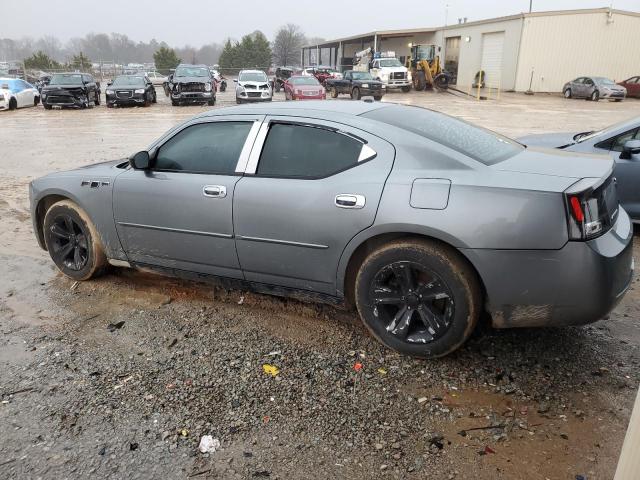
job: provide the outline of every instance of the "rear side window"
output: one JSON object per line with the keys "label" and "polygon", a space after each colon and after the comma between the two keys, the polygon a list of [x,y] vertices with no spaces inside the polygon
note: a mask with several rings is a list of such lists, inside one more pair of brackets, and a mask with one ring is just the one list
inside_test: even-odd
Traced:
{"label": "rear side window", "polygon": [[179,171],[193,173],[218,174],[226,175],[235,173],[236,164],[251,127],[252,122],[212,122],[195,125],[182,130],[160,147],[154,166],[154,170]]}
{"label": "rear side window", "polygon": [[418,107],[402,106],[390,106],[366,112],[362,116],[398,127],[416,134],[443,145],[465,155],[486,165],[492,165],[500,162],[522,151],[524,147],[518,143],[505,137],[438,112]]}
{"label": "rear side window", "polygon": [[306,178],[322,178],[347,169],[357,164],[362,147],[362,143],[352,137],[326,129],[300,125],[275,123],[270,128],[258,163],[257,174],[262,176]]}

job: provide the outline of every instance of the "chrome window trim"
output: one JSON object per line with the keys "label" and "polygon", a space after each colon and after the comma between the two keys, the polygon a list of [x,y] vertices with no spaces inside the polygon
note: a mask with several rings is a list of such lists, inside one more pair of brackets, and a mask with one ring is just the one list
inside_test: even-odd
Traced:
{"label": "chrome window trim", "polygon": [[261,127],[263,124],[263,119],[255,120],[250,130],[240,154],[235,170],[236,173],[243,174],[247,167],[250,157],[251,152]]}
{"label": "chrome window trim", "polygon": [[[279,116],[276,118],[268,118],[263,121],[254,143],[245,168],[240,171],[240,162],[235,173],[243,173],[247,175],[256,175],[258,164],[271,124],[287,124],[310,128],[315,128],[330,131],[334,133],[347,136],[361,143],[362,149],[356,164],[362,163],[377,157],[377,152],[369,146],[367,140],[355,134],[335,126],[316,123],[307,119],[303,120],[293,117],[289,120]],[[321,121],[326,122],[326,120]]]}

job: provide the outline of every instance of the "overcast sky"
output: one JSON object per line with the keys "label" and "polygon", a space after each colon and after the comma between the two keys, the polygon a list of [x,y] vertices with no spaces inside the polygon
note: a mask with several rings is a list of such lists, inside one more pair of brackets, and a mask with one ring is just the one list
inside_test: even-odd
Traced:
{"label": "overcast sky", "polygon": [[[391,0],[348,0],[344,1],[302,0],[247,0],[241,1],[187,0],[112,0],[97,3],[91,0],[0,0],[2,16],[0,37],[19,38],[25,36],[37,37],[48,34],[53,35],[64,41],[90,33],[122,33],[137,41],[164,40],[175,46],[191,45],[196,46],[212,42],[220,42],[227,37],[238,38],[257,29],[263,31],[270,40],[279,26],[288,22],[300,25],[308,37],[321,37],[328,39],[376,30],[440,26],[444,24],[447,9],[448,23],[456,23],[458,17],[468,17],[469,21],[518,13],[529,10],[529,0],[405,0],[398,2]],[[593,8],[609,6],[606,0],[533,0],[534,11],[580,8]],[[616,0],[611,3],[617,9],[640,11],[640,0]]]}

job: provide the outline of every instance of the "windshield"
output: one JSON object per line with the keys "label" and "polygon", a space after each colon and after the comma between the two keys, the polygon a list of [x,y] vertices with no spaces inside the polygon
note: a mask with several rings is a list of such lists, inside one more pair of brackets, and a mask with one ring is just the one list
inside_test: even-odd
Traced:
{"label": "windshield", "polygon": [[82,74],[56,74],[51,78],[50,85],[83,85],[82,78]]}
{"label": "windshield", "polygon": [[208,68],[204,67],[178,67],[175,72],[174,77],[209,77],[209,72]]}
{"label": "windshield", "polygon": [[607,78],[599,77],[594,77],[593,79],[595,83],[597,83],[603,85],[615,85],[615,82]]}
{"label": "windshield", "polygon": [[371,74],[367,72],[355,72],[355,70],[352,74],[352,78],[355,80],[373,80],[373,78]]}
{"label": "windshield", "polygon": [[435,46],[433,45],[421,45],[417,47],[417,56],[419,60],[423,60],[425,59],[431,61],[435,56]]}
{"label": "windshield", "polygon": [[401,62],[397,59],[395,58],[391,58],[393,59],[384,59],[380,60],[380,66],[383,67],[401,67],[403,66]]}
{"label": "windshield", "polygon": [[364,114],[362,116],[398,127],[416,134],[445,146],[487,165],[492,165],[502,161],[522,151],[524,147],[518,143],[495,133],[441,113],[418,107],[396,105],[371,111]]}
{"label": "windshield", "polygon": [[112,86],[118,87],[133,86],[144,86],[145,84],[143,77],[131,76],[120,76],[113,81]]}
{"label": "windshield", "polygon": [[319,82],[314,78],[316,77],[292,77],[289,82],[293,84],[294,85],[311,85],[315,86],[319,85]]}
{"label": "windshield", "polygon": [[268,81],[267,80],[266,74],[262,72],[244,72],[240,74],[239,80],[242,81],[264,82]]}
{"label": "windshield", "polygon": [[[629,128],[636,128],[630,125],[631,121],[628,119],[617,123],[600,130],[593,131],[576,134],[573,138],[576,143],[581,143],[585,141],[589,140],[602,135],[607,135],[611,134],[627,125],[629,125]],[[632,124],[637,126],[638,119],[635,119],[635,123]]]}

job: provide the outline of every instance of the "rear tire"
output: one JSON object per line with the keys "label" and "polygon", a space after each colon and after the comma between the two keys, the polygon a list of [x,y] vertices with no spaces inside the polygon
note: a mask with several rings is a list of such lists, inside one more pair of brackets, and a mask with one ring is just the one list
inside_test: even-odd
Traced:
{"label": "rear tire", "polygon": [[338,98],[338,92],[336,87],[332,87],[331,89],[331,93],[330,93],[332,98]]}
{"label": "rear tire", "polygon": [[382,246],[367,256],[360,267],[355,282],[355,299],[357,308],[366,327],[384,345],[401,353],[422,358],[436,358],[449,354],[458,348],[468,339],[475,327],[481,312],[481,291],[478,279],[472,268],[453,248],[429,240],[398,240]]}
{"label": "rear tire", "polygon": [[98,276],[104,269],[107,264],[107,260],[96,230],[93,224],[84,210],[70,200],[64,200],[55,203],[47,210],[43,223],[43,228],[45,244],[53,261],[61,272],[73,280],[82,281]]}

